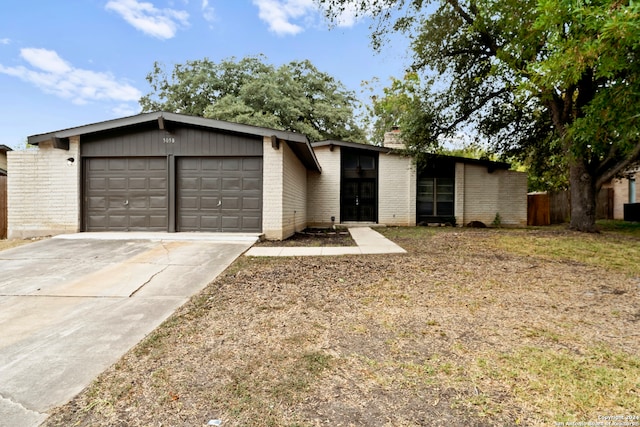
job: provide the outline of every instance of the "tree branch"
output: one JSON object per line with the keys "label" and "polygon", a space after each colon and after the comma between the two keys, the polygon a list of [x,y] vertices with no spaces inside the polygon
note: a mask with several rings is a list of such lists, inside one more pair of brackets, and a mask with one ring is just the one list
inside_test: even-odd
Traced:
{"label": "tree branch", "polygon": [[[639,160],[640,160],[640,141],[634,148],[631,154],[627,156],[613,165],[609,167],[603,172],[599,171],[602,175],[598,174],[596,181],[596,188],[600,189],[603,184],[608,182],[620,173]],[[606,165],[603,163],[600,169],[603,169]]]}

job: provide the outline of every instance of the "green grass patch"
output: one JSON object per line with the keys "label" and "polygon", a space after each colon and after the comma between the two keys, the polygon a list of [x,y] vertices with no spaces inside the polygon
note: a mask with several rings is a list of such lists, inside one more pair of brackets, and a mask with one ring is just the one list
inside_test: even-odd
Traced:
{"label": "green grass patch", "polygon": [[640,241],[626,237],[617,232],[611,232],[599,234],[588,234],[573,232],[541,233],[536,230],[524,231],[520,230],[496,232],[496,238],[492,240],[492,244],[499,249],[521,255],[543,258],[549,260],[568,261],[621,272],[634,276],[640,275],[640,263],[635,262],[640,256]]}
{"label": "green grass patch", "polygon": [[529,406],[533,406],[538,413],[548,421],[562,422],[596,420],[599,415],[632,414],[640,414],[640,358],[621,352],[614,352],[603,346],[589,349],[585,354],[577,354],[564,351],[526,347],[496,359],[496,364],[479,363],[479,367],[485,374],[506,384],[518,400]]}

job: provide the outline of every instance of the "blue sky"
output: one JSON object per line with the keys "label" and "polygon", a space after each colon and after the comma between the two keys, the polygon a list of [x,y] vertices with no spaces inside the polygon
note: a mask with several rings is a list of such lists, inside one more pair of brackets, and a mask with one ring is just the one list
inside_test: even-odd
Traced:
{"label": "blue sky", "polygon": [[378,78],[381,86],[387,84],[391,76],[400,78],[408,63],[406,41],[395,39],[379,53],[374,53],[370,45],[369,21],[345,13],[332,29],[312,0],[27,0],[3,2],[0,6],[0,143],[15,148],[21,147],[28,136],[140,113],[137,100],[151,89],[145,79],[155,61],[162,62],[169,71],[174,64],[206,57],[216,62],[231,57],[241,58],[250,55],[265,54],[270,64],[279,65],[295,60],[309,59],[318,69],[331,75],[366,100],[361,91],[361,82]]}

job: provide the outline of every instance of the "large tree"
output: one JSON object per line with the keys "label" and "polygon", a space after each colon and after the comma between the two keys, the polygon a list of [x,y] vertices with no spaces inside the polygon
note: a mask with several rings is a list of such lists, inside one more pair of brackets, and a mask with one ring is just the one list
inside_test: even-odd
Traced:
{"label": "large tree", "polygon": [[152,90],[140,100],[143,111],[167,111],[303,133],[313,141],[331,139],[363,142],[365,138],[364,133],[357,124],[354,113],[359,105],[356,96],[328,74],[321,72],[308,61],[295,61],[277,68],[266,63],[264,56],[252,56],[237,60],[233,58],[216,63],[207,59],[197,60],[175,65],[170,76],[158,62],[146,77]]}
{"label": "large tree", "polygon": [[346,7],[356,7],[361,13],[378,16],[378,25],[373,34],[375,45],[379,46],[386,31],[404,31],[412,37],[413,69],[437,80],[424,86],[421,103],[415,103],[405,119],[407,128],[402,130],[410,149],[420,150],[437,144],[442,138],[463,128],[487,139],[497,150],[527,158],[532,165],[542,169],[550,165],[566,168],[571,192],[571,228],[583,231],[595,231],[595,207],[597,191],[603,184],[621,173],[640,158],[640,3],[625,0],[319,0],[334,18]]}

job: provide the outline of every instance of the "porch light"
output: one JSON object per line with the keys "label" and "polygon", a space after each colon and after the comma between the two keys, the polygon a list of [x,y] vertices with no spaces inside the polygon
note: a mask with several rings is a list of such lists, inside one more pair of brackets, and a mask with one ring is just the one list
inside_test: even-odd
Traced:
{"label": "porch light", "polygon": [[72,166],[74,164],[75,160],[73,157],[69,157],[68,159],[67,157],[67,164],[68,166]]}

